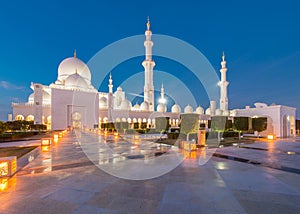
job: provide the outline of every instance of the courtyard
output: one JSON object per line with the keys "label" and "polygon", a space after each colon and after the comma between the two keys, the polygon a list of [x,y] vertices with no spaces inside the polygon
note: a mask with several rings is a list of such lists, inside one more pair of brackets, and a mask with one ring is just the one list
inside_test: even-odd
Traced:
{"label": "courtyard", "polygon": [[[39,155],[11,178],[1,178],[0,207],[0,213],[300,213],[300,207],[300,166],[300,138],[279,139],[271,141],[261,140],[250,144],[242,142],[238,145],[213,149],[203,149],[187,155],[175,150],[164,149],[161,155],[150,157],[154,160],[176,151],[183,159],[174,167],[159,176],[148,179],[126,179],[111,175],[101,168],[95,165],[74,132],[70,132],[57,142],[46,148],[38,147]],[[28,146],[41,145],[39,140],[0,143],[0,147],[17,146]],[[125,150],[126,157],[116,159],[121,162],[138,161],[128,158],[128,152],[120,142],[111,148],[115,151]],[[99,143],[105,143],[113,141],[113,135],[102,142],[97,134],[83,133],[94,139],[99,138]],[[203,153],[211,154],[207,161],[200,163]],[[138,159],[146,156],[134,156]],[[138,168],[134,171],[138,174],[140,169]],[[140,148],[133,150],[139,152]],[[108,161],[107,163],[114,163],[114,161]],[[111,142],[112,145],[119,142]]]}

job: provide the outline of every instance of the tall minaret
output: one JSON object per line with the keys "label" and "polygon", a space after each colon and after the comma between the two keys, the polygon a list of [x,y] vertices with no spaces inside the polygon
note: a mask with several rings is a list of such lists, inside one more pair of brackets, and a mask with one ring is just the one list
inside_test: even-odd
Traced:
{"label": "tall minaret", "polygon": [[111,73],[110,72],[109,84],[108,85],[109,89],[109,93],[113,93],[113,86],[112,82],[113,82]]}
{"label": "tall minaret", "polygon": [[220,90],[220,110],[224,111],[223,112],[228,110],[228,102],[227,91],[227,87],[229,83],[226,79],[226,73],[227,71],[225,57],[224,51],[222,57],[221,66],[222,66],[220,70],[221,74],[221,81],[219,82]]}
{"label": "tall minaret", "polygon": [[161,93],[159,94],[161,94],[161,98],[159,99],[159,103],[165,104],[164,91],[164,87],[162,83],[161,89]]}
{"label": "tall minaret", "polygon": [[111,122],[113,121],[112,115],[113,107],[113,101],[114,103],[113,96],[113,86],[112,82],[113,82],[111,73],[110,72],[109,85],[108,83],[109,92],[107,96],[107,100],[108,112],[108,121]]}
{"label": "tall minaret", "polygon": [[154,111],[154,93],[153,74],[153,69],[155,65],[155,63],[152,59],[152,49],[153,43],[151,39],[152,33],[150,30],[150,21],[148,16],[147,29],[145,32],[146,39],[144,43],[145,49],[145,59],[142,64],[145,70],[145,74],[144,93],[144,101],[148,103],[149,107],[149,111]]}

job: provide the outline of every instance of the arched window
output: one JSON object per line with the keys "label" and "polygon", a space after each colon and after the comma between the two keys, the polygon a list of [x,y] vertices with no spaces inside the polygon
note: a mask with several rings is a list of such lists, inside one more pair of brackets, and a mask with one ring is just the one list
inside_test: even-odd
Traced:
{"label": "arched window", "polygon": [[34,121],[34,116],[33,115],[29,115],[26,117],[26,121]]}
{"label": "arched window", "polygon": [[24,116],[22,115],[17,115],[15,118],[15,120],[24,120]]}

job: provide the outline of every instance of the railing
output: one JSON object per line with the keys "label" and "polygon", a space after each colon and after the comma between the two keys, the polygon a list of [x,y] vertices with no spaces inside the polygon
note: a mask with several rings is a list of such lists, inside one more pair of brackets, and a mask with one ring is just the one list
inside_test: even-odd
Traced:
{"label": "railing", "polygon": [[[30,102],[22,103],[17,103],[13,102],[12,105],[13,107],[18,106],[24,106],[33,107],[34,105],[34,103],[28,103]],[[42,104],[43,107],[51,107],[51,104]]]}

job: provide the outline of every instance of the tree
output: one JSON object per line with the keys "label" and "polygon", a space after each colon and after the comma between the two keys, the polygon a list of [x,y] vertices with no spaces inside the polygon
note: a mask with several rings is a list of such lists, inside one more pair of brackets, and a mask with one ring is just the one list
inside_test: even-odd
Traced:
{"label": "tree", "polygon": [[180,129],[180,133],[186,134],[193,133],[197,132],[199,128],[199,115],[197,114],[192,113],[188,114],[182,114],[180,115],[181,121]]}
{"label": "tree", "polygon": [[265,117],[260,117],[258,118],[252,118],[252,127],[254,131],[256,131],[261,132],[267,129],[267,118]]}
{"label": "tree", "polygon": [[8,130],[7,124],[5,122],[1,121],[0,122],[0,134],[2,134],[6,131]]}
{"label": "tree", "polygon": [[212,117],[211,118],[211,129],[214,131],[223,131],[227,129],[231,128],[231,124],[228,119],[228,117],[224,116],[214,116]]}
{"label": "tree", "polygon": [[156,117],[155,120],[155,127],[156,131],[162,132],[163,131],[167,131],[169,129],[170,125],[169,123],[170,119],[169,117]]}
{"label": "tree", "polygon": [[249,118],[247,117],[234,117],[234,129],[241,131],[248,131],[249,127]]}

